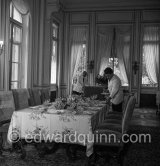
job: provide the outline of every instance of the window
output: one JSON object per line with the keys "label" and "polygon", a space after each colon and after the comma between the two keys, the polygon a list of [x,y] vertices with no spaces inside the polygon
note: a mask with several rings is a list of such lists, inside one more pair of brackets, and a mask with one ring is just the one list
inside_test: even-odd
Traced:
{"label": "window", "polygon": [[130,57],[131,57],[130,54],[131,34],[131,26],[127,25],[110,25],[106,26],[102,25],[104,26],[98,26],[97,41],[97,64],[98,74],[103,75],[103,72],[106,67],[111,67],[116,75],[120,78],[123,86],[128,86],[129,84],[128,78],[130,74],[130,62],[131,64]]}
{"label": "window", "polygon": [[52,26],[52,45],[51,60],[51,84],[56,84],[57,74],[57,62],[58,46],[58,33],[59,29],[57,24],[55,23],[53,23]]}
{"label": "window", "polygon": [[159,54],[160,36],[160,26],[144,26],[143,29],[144,34],[143,35],[143,39],[142,56],[142,86],[145,87],[158,87],[158,83],[159,69]]}
{"label": "window", "polygon": [[10,45],[11,49],[10,58],[10,89],[16,89],[21,87],[21,82],[22,72],[21,74],[22,68],[22,29],[23,31],[22,24],[22,16],[11,3],[10,8]]}
{"label": "window", "polygon": [[29,9],[26,4],[22,1],[16,1],[16,3],[10,3],[10,48],[9,67],[9,89],[26,88],[27,88],[27,83],[28,79],[27,75],[28,69],[28,51],[29,51],[28,47],[29,43],[28,44],[29,38]]}

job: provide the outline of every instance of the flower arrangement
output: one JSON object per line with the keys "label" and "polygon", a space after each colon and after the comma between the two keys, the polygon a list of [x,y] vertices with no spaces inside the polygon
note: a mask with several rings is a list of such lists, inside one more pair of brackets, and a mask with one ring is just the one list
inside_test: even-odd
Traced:
{"label": "flower arrangement", "polygon": [[66,105],[66,100],[67,99],[63,98],[59,97],[61,98],[57,98],[55,101],[54,107],[58,110],[65,109]]}
{"label": "flower arrangement", "polygon": [[98,84],[105,85],[103,84],[107,85],[108,84],[108,80],[103,76],[99,74],[96,76],[96,80],[95,80],[97,84]]}

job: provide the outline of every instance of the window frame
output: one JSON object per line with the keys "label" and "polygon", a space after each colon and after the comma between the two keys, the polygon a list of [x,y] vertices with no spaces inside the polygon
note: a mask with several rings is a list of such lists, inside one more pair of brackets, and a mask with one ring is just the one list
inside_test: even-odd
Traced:
{"label": "window frame", "polygon": [[[15,7],[14,7],[12,3],[11,6],[10,10],[11,8],[10,20],[10,50],[9,65],[10,69],[9,67],[9,89],[12,89],[12,82],[17,82],[17,88],[21,88],[21,74],[20,70],[21,72],[22,58],[22,43],[23,35],[22,37],[23,31],[23,20],[22,23],[18,22],[17,20],[13,19],[13,12]],[[16,27],[20,29],[21,31],[21,38],[20,42],[14,41],[13,38],[13,31],[14,27]],[[14,45],[18,45],[19,51],[19,55],[18,53],[19,58],[18,62],[13,62],[12,57],[13,59],[13,47]],[[13,64],[18,64],[18,80],[16,80],[12,81],[12,68]]]}
{"label": "window frame", "polygon": [[[134,27],[133,23],[122,23],[118,22],[120,23],[104,23],[100,24],[102,23],[97,23],[96,28],[96,46],[98,41],[98,36],[99,28],[108,27],[110,26],[116,28],[120,26],[126,26],[130,27],[130,41],[126,42],[129,46],[129,52],[130,60],[129,59],[130,66],[129,64],[130,68],[130,74],[128,76],[128,85],[126,86],[122,85],[122,86],[124,90],[130,90],[132,87],[132,69],[133,71],[132,67],[133,57],[134,41],[133,42],[134,38]],[[98,54],[98,47],[96,47],[96,54]],[[97,70],[95,73],[97,75],[99,74]],[[118,57],[116,55],[114,58],[112,57],[113,59]],[[115,42],[115,46],[116,48],[116,44]],[[112,64],[114,63],[112,60]],[[97,61],[97,56],[96,59]]]}
{"label": "window frame", "polygon": [[[159,33],[158,31],[159,35],[160,38],[160,23],[142,23],[141,26],[141,33],[142,31],[141,36],[141,40],[140,51],[141,49],[140,54],[140,63],[141,61],[140,66],[140,72],[141,70],[140,75],[140,85],[142,90],[146,90],[150,91],[150,90],[152,91],[154,89],[160,89],[160,57],[159,60],[159,68],[158,79],[157,77],[158,81],[158,86],[156,87],[147,86],[143,86],[142,81],[142,77],[143,69],[142,71],[143,56],[143,46],[144,40],[143,42],[144,32],[144,28],[147,27],[157,27],[155,26],[159,27]],[[158,41],[159,49],[159,57],[160,55],[160,40]]]}

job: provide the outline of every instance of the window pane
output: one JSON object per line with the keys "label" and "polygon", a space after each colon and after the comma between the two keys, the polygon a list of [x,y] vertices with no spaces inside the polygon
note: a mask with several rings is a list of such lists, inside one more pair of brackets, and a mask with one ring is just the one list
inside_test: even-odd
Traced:
{"label": "window pane", "polygon": [[15,7],[14,6],[13,15],[13,19],[17,20],[18,22],[22,23],[22,18],[21,14],[17,11]]}
{"label": "window pane", "polygon": [[56,66],[57,52],[57,41],[53,41],[52,44],[52,49],[51,64],[51,84],[55,84],[56,82]]}
{"label": "window pane", "polygon": [[12,62],[19,62],[19,46],[17,45],[13,45],[12,52]]}
{"label": "window pane", "polygon": [[15,26],[13,28],[13,41],[16,42],[21,42],[21,29]]}
{"label": "window pane", "polygon": [[153,27],[144,27],[143,45],[142,60],[142,86],[145,87],[158,87],[158,83],[159,67],[159,32],[160,28],[159,27],[155,27],[151,26]]}
{"label": "window pane", "polygon": [[12,63],[12,74],[11,81],[17,81],[18,79],[18,64],[16,63]]}
{"label": "window pane", "polygon": [[18,89],[18,82],[11,82],[11,89]]}
{"label": "window pane", "polygon": [[10,17],[12,17],[12,3],[10,3]]}

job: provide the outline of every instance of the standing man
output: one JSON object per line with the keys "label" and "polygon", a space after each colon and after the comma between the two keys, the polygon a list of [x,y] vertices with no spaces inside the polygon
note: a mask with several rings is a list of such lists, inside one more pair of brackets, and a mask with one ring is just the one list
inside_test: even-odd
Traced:
{"label": "standing man", "polygon": [[108,67],[104,70],[104,76],[107,77],[108,81],[108,89],[110,94],[108,98],[108,100],[110,100],[112,104],[112,109],[113,111],[122,112],[123,95],[123,92],[120,78],[116,75],[114,74],[112,69]]}

